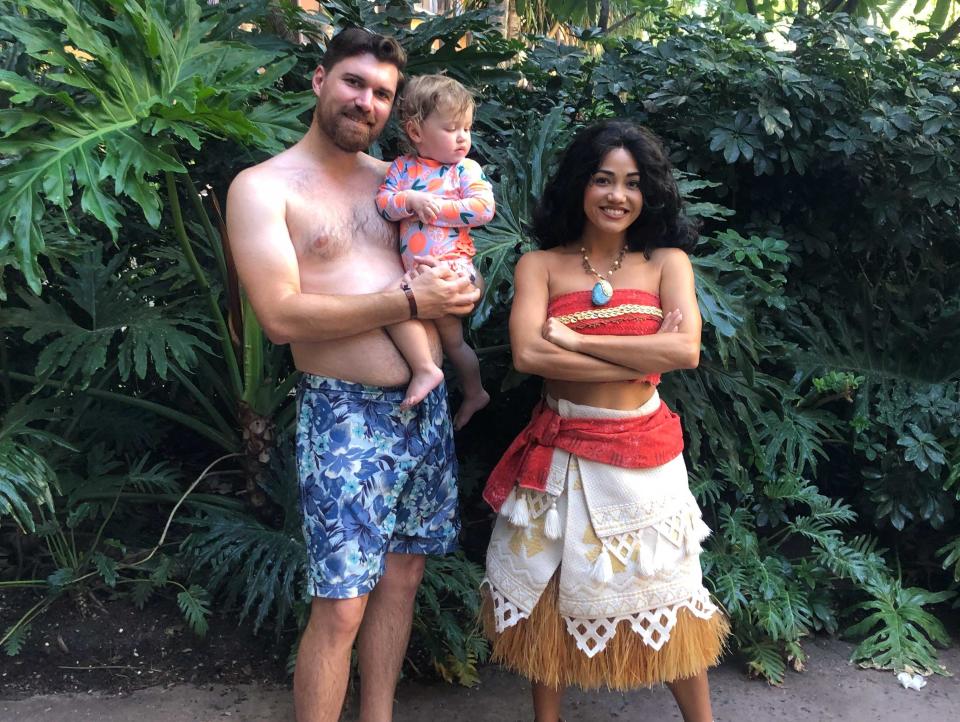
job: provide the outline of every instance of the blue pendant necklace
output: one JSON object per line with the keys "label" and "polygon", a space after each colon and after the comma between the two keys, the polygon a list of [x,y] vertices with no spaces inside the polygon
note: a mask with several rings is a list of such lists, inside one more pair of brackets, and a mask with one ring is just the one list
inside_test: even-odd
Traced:
{"label": "blue pendant necklace", "polygon": [[[585,247],[581,247],[582,260],[584,269],[588,274],[592,275],[597,279],[591,291],[591,301],[596,306],[601,306],[605,305],[612,299],[613,293],[613,288],[608,278],[606,278],[591,265]],[[625,243],[606,275],[608,277],[621,267],[627,248]]]}

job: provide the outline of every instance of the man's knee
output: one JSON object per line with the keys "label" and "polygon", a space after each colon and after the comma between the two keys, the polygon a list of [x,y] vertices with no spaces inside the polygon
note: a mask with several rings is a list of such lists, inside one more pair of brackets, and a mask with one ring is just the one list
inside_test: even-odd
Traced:
{"label": "man's knee", "polygon": [[403,591],[414,595],[419,586],[424,572],[426,557],[422,555],[392,553],[387,556],[385,573],[381,582],[395,591]]}
{"label": "man's knee", "polygon": [[332,599],[314,598],[312,602],[309,623],[309,627],[343,641],[352,641],[355,637],[362,621],[367,601],[367,595],[361,597],[348,599]]}

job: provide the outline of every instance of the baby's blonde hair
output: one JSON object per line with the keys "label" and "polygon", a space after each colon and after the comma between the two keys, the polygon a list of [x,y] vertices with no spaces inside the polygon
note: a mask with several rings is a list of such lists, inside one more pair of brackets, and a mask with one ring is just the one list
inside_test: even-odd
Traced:
{"label": "baby's blonde hair", "polygon": [[435,74],[417,76],[410,79],[405,86],[402,97],[398,105],[398,118],[405,132],[407,121],[412,120],[420,125],[435,110],[449,112],[459,119],[474,111],[475,105],[472,93],[458,81],[443,75]]}

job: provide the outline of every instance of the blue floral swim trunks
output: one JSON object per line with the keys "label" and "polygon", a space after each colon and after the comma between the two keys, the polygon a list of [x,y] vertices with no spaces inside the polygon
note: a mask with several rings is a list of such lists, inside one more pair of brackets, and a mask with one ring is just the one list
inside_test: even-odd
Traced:
{"label": "blue floral swim trunks", "polygon": [[443,554],[456,550],[459,525],[456,481],[457,464],[444,384],[436,388],[419,404],[406,412],[399,409],[405,389],[373,387],[304,373],[298,392],[299,411],[296,440],[301,505],[309,559],[308,592],[312,597],[353,598],[370,592],[384,572],[386,553]]}

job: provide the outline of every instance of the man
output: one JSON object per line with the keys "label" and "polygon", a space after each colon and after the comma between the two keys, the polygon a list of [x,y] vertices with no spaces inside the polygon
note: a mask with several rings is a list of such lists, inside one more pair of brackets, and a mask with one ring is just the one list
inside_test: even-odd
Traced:
{"label": "man", "polygon": [[[356,637],[361,680],[360,721],[387,722],[392,719],[393,695],[409,637],[415,593],[421,579],[426,554],[453,550],[458,529],[455,482],[456,464],[443,385],[412,410],[399,411],[410,371],[383,328],[414,316],[424,319],[470,312],[479,295],[470,282],[441,267],[430,267],[399,288],[400,266],[396,228],[378,215],[373,200],[388,166],[363,152],[382,130],[390,114],[405,62],[405,53],[394,40],[353,27],[333,37],[312,82],[317,104],[311,128],[294,147],[238,175],[228,192],[227,225],[240,280],[266,333],[276,343],[290,343],[296,367],[306,373],[299,392],[297,451],[301,498],[309,557],[310,619],[300,645],[293,686],[298,722],[333,722],[339,718],[348,680],[351,648]],[[440,345],[433,324],[426,323],[435,360],[440,361]]]}

